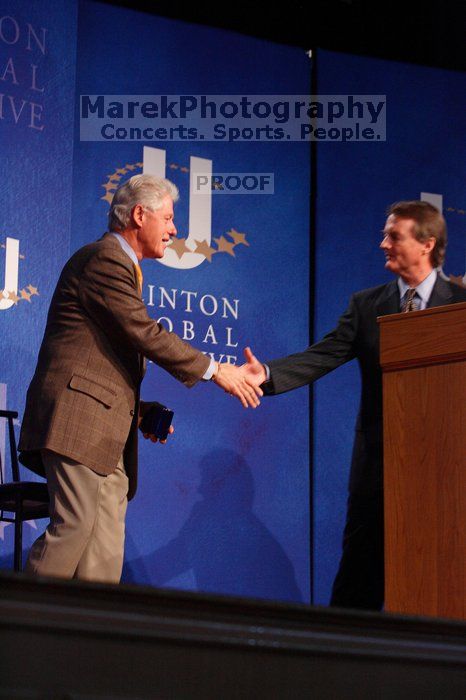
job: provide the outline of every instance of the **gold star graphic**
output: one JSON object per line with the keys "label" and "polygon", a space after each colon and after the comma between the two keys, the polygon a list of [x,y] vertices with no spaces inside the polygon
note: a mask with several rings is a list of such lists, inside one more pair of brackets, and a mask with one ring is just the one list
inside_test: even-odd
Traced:
{"label": "gold star graphic", "polygon": [[108,180],[110,181],[114,180],[118,181],[121,179],[121,175],[115,174],[117,173],[113,173],[113,174],[107,176]]}
{"label": "gold star graphic", "polygon": [[128,170],[132,171],[136,169],[136,165],[127,164],[126,163],[125,168]]}
{"label": "gold star graphic", "polygon": [[109,181],[109,182],[101,186],[108,192],[110,190],[115,190],[117,187],[118,186],[116,182],[113,182]]}
{"label": "gold star graphic", "polygon": [[111,192],[107,192],[105,196],[101,197],[101,199],[107,201],[110,205],[113,199],[113,195]]}
{"label": "gold star graphic", "polygon": [[186,238],[173,238],[169,249],[173,249],[177,255],[180,260],[185,252],[186,253],[193,252],[185,244]]}
{"label": "gold star graphic", "polygon": [[6,248],[5,244],[0,244],[1,249],[2,248]]}
{"label": "gold star graphic", "polygon": [[35,287],[30,284],[27,287],[32,297],[34,295],[39,295],[38,290],[39,289]]}
{"label": "gold star graphic", "polygon": [[204,240],[200,241],[195,240],[196,248],[193,252],[203,255],[210,263],[213,255],[217,252],[215,249],[211,248],[208,243]]}
{"label": "gold star graphic", "polygon": [[180,171],[186,173],[190,172],[189,171],[189,169],[187,167],[183,166],[181,168],[180,166]]}
{"label": "gold star graphic", "polygon": [[143,166],[143,162],[137,162],[139,163],[134,164],[138,167],[142,168]]}
{"label": "gold star graphic", "polygon": [[115,171],[116,173],[122,175],[126,174],[126,172],[127,172],[125,168],[120,168]]}
{"label": "gold star graphic", "polygon": [[21,254],[20,253],[19,258],[24,260],[25,258],[25,256]]}
{"label": "gold star graphic", "polygon": [[24,289],[23,288],[20,292],[21,298],[29,302],[30,304],[30,300],[31,294],[29,293]]}
{"label": "gold star graphic", "polygon": [[218,252],[225,252],[234,257],[236,256],[233,251],[235,244],[230,242],[222,235],[220,238],[214,238],[214,239],[218,246]]}
{"label": "gold star graphic", "polygon": [[180,167],[176,164],[172,163],[169,166],[169,168],[174,170],[179,168]]}
{"label": "gold star graphic", "polygon": [[9,292],[8,295],[8,299],[12,300],[16,306],[20,298],[15,292]]}
{"label": "gold star graphic", "polygon": [[250,246],[246,239],[246,235],[247,234],[236,231],[233,227],[226,233],[232,238],[233,238],[235,245],[237,245],[242,244],[246,246]]}
{"label": "gold star graphic", "polygon": [[460,214],[464,214],[466,213],[465,210],[461,209],[458,209],[458,213]]}

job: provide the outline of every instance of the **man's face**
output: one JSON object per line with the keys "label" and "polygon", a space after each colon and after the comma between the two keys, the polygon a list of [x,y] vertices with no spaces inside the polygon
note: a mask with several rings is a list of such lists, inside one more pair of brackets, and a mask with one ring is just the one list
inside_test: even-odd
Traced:
{"label": "man's face", "polygon": [[176,235],[177,231],[174,224],[174,215],[172,198],[167,194],[162,201],[162,206],[154,212],[144,207],[143,211],[141,224],[138,233],[138,240],[141,250],[143,258],[163,258],[165,250],[170,241],[172,236]]}
{"label": "man's face", "polygon": [[414,219],[404,219],[391,215],[387,219],[383,233],[383,239],[380,245],[385,255],[385,268],[397,275],[410,278],[420,271],[430,267],[432,269],[430,254],[434,244],[433,238],[421,243],[414,237],[415,223]]}

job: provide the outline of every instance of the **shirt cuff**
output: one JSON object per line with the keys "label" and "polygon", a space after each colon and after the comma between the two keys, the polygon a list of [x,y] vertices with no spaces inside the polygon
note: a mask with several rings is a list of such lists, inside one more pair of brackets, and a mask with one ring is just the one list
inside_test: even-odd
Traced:
{"label": "shirt cuff", "polygon": [[269,381],[270,379],[270,369],[268,365],[263,363],[263,366],[265,370],[266,376],[266,381]]}
{"label": "shirt cuff", "polygon": [[207,381],[211,380],[216,368],[216,363],[212,358],[208,367],[205,373],[202,378],[203,380]]}

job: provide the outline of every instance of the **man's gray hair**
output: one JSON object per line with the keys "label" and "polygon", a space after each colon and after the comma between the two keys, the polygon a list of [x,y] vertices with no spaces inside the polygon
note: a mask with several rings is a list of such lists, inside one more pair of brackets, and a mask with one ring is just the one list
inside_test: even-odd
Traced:
{"label": "man's gray hair", "polygon": [[155,211],[161,208],[163,200],[168,194],[175,203],[179,198],[178,188],[169,180],[150,175],[139,174],[132,177],[118,188],[115,193],[112,201],[109,213],[109,231],[122,231],[130,224],[131,211],[136,204],[140,204],[150,210]]}

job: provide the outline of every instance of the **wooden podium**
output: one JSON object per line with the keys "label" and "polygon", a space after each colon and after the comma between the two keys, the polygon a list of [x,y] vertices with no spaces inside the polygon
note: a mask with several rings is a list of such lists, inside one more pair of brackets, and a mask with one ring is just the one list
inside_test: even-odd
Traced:
{"label": "wooden podium", "polygon": [[415,312],[380,317],[380,358],[383,371],[385,542],[385,609],[392,612],[466,619],[466,302]]}

